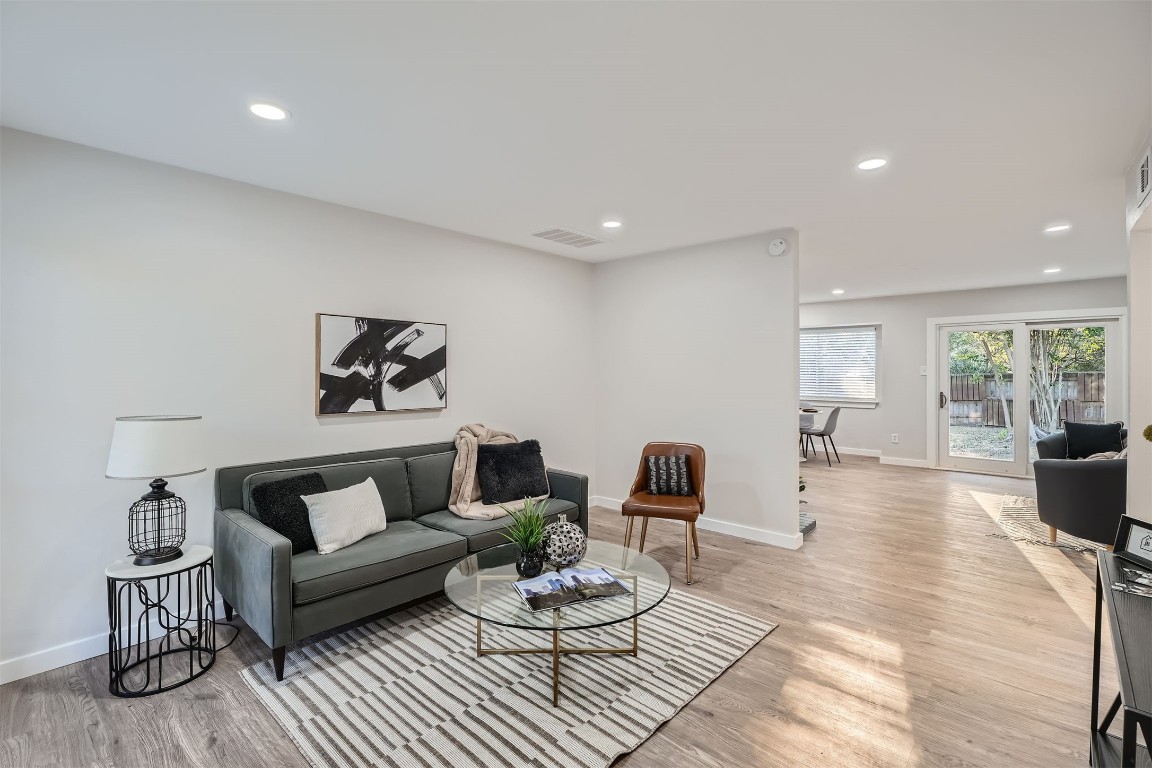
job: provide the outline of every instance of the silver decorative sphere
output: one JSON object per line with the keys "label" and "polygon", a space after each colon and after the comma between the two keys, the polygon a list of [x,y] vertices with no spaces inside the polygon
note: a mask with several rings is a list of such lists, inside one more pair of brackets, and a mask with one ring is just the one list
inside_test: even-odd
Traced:
{"label": "silver decorative sphere", "polygon": [[544,542],[542,548],[545,560],[553,567],[562,568],[573,565],[583,558],[587,550],[587,539],[583,531],[578,525],[564,521],[560,521],[548,525],[544,530]]}

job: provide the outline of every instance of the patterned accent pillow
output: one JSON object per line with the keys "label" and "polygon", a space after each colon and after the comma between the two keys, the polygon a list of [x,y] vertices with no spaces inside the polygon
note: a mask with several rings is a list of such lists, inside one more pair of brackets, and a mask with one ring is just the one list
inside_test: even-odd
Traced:
{"label": "patterned accent pillow", "polygon": [[689,496],[694,494],[688,470],[688,456],[683,455],[675,456],[648,456],[648,494],[655,495]]}

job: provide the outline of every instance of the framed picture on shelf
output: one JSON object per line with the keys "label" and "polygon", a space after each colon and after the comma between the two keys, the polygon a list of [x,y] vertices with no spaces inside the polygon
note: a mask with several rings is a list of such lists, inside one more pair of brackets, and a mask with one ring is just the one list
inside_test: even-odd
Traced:
{"label": "framed picture on shelf", "polygon": [[1115,555],[1150,569],[1152,569],[1152,523],[1126,515],[1122,515],[1120,522],[1114,548]]}
{"label": "framed picture on shelf", "polygon": [[316,314],[316,415],[369,413],[443,409],[447,404],[447,337],[445,324],[325,314]]}

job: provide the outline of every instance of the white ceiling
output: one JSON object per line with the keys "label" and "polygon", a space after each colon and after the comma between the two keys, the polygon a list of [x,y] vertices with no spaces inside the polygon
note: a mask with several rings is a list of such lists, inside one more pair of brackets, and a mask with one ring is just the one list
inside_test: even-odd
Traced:
{"label": "white ceiling", "polygon": [[[539,3],[3,2],[1,120],[11,127],[577,258],[604,260],[790,226],[802,232],[802,298],[823,301],[834,286],[846,289],[845,297],[1039,282],[1043,267],[1063,266],[1057,280],[1125,273],[1123,172],[1152,121],[1152,2]],[[530,232],[560,225],[611,239],[604,245],[579,250],[531,237]],[[281,125],[258,120],[245,109],[256,99],[283,104],[294,117]],[[854,170],[855,161],[874,154],[890,157],[890,166],[871,175]],[[1043,236],[1040,229],[1059,219],[1075,224],[1064,237]],[[627,226],[610,235],[598,225],[606,215],[620,215]]]}

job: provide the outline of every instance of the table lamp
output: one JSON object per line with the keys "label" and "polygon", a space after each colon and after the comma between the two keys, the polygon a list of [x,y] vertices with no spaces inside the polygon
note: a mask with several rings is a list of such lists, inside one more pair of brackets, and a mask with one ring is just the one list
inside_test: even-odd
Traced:
{"label": "table lamp", "polygon": [[117,479],[150,479],[151,490],[132,505],[129,512],[129,545],[135,556],[134,563],[139,566],[159,564],[180,558],[186,533],[186,503],[166,488],[168,478],[198,473],[206,470],[201,430],[202,416],[165,416],[119,416],[115,422],[105,477]]}

